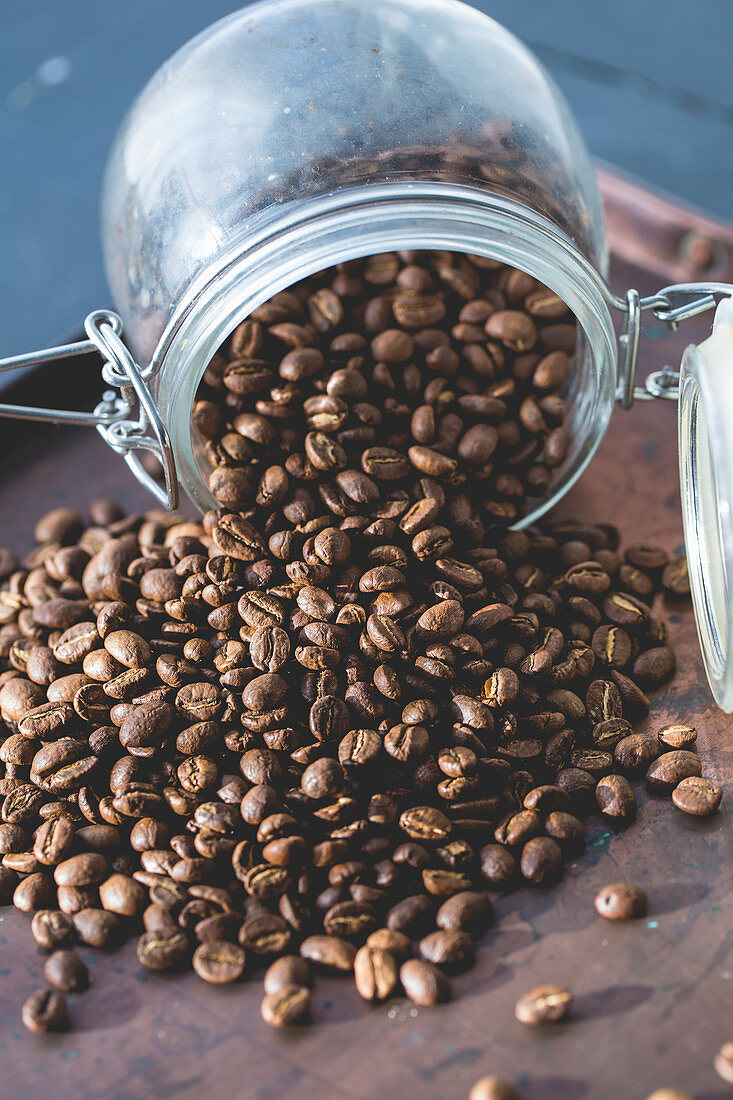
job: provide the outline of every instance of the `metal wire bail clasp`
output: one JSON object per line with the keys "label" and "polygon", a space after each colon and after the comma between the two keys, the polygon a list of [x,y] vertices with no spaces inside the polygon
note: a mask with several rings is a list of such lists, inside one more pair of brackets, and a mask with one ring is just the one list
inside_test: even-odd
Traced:
{"label": "metal wire bail clasp", "polygon": [[628,290],[625,299],[618,299],[609,294],[608,302],[624,313],[623,329],[619,339],[620,348],[618,401],[624,409],[630,409],[635,400],[647,401],[659,398],[670,400],[678,400],[680,370],[667,366],[648,375],[643,386],[636,386],[636,369],[643,312],[650,311],[655,318],[675,331],[681,322],[715,307],[719,298],[733,295],[733,283],[700,283],[673,284],[646,298],[641,298],[636,290]]}
{"label": "metal wire bail clasp", "polygon": [[[141,369],[122,340],[122,321],[117,314],[109,310],[98,310],[89,314],[84,323],[87,340],[0,360],[0,372],[67,359],[82,354],[97,352],[103,357],[102,377],[109,387],[93,413],[0,403],[0,417],[95,427],[107,444],[124,458],[137,480],[167,508],[176,509],[179,503],[179,484],[170,438],[147,384],[152,368]],[[139,449],[149,451],[157,456],[164,468],[165,486],[161,486],[144,467],[138,453]],[[137,404],[137,419],[132,418]]]}

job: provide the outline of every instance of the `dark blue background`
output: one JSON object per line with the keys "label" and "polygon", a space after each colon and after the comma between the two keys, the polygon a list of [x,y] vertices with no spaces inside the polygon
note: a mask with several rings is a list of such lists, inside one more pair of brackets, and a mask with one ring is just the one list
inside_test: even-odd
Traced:
{"label": "dark blue background", "polygon": [[[106,151],[129,102],[159,64],[197,31],[240,5],[230,0],[4,0],[0,7],[0,356],[46,345],[77,331],[87,311],[108,304],[98,248],[98,192]],[[727,219],[733,210],[733,1],[729,0],[478,0],[476,6],[497,18],[531,45],[555,76],[571,102],[592,152]]]}

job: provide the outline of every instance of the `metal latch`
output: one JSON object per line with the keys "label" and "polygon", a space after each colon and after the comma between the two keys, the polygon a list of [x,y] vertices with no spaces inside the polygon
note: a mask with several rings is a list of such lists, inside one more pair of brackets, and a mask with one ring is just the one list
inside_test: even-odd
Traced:
{"label": "metal latch", "polygon": [[[147,384],[152,368],[143,369],[138,365],[121,339],[123,328],[120,316],[109,310],[99,310],[88,314],[84,324],[87,340],[66,344],[36,352],[0,360],[0,372],[64,360],[81,354],[98,353],[103,358],[102,378],[109,387],[93,412],[54,409],[0,403],[0,417],[73,425],[95,427],[107,444],[124,458],[137,480],[167,508],[174,509],[179,506],[179,485],[170,438]],[[144,467],[138,453],[142,449],[157,456],[163,467],[165,483],[162,487]],[[133,416],[137,404],[137,420]]]}

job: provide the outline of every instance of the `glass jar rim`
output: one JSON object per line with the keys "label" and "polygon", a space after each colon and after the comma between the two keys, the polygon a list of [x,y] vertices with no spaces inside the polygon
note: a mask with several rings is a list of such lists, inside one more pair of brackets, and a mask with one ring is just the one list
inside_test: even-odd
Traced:
{"label": "glass jar rim", "polygon": [[733,565],[733,433],[725,420],[733,392],[731,354],[733,347],[733,311],[726,302],[723,311],[719,310],[712,336],[699,346],[691,345],[686,349],[681,364],[678,413],[678,441],[680,488],[684,536],[692,600],[700,646],[706,673],[714,699],[724,712],[733,712],[733,586],[728,572]]}
{"label": "glass jar rim", "polygon": [[199,382],[210,359],[237,324],[267,299],[313,273],[338,263],[378,253],[413,248],[485,255],[528,272],[561,297],[574,314],[589,346],[597,387],[595,432],[585,434],[571,471],[535,509],[514,526],[525,527],[551,508],[571,487],[592,459],[607,427],[618,387],[616,344],[604,279],[606,256],[600,273],[557,226],[542,214],[507,196],[464,185],[402,180],[350,188],[333,194],[293,201],[247,223],[246,237],[193,280],[160,340],[152,361],[153,386],[171,438],[183,484],[194,503],[203,511],[218,506],[198,473],[192,440],[192,410]]}

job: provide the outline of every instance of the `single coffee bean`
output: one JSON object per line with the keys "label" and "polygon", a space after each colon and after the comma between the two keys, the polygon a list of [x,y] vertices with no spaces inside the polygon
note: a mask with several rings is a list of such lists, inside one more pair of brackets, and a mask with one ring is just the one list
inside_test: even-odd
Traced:
{"label": "single coffee bean", "polygon": [[68,943],[74,937],[74,925],[70,916],[58,910],[40,910],[34,913],[31,925],[31,930],[36,943],[45,950],[50,950]]}
{"label": "single coffee bean", "polygon": [[310,968],[306,959],[298,956],[283,955],[272,963],[266,972],[264,978],[264,990],[266,994],[277,993],[285,987],[293,985],[303,987],[310,986],[311,982]]}
{"label": "single coffee bean", "polygon": [[182,964],[189,954],[189,945],[186,937],[180,930],[169,932],[145,932],[138,941],[137,948],[137,957],[141,964],[148,969],[159,971],[175,968]]}
{"label": "single coffee bean", "polygon": [[669,749],[674,749],[692,750],[697,740],[697,732],[694,727],[673,724],[666,726],[659,730],[657,736],[662,745]]}
{"label": "single coffee bean", "polygon": [[519,868],[525,878],[539,886],[549,886],[562,879],[563,867],[562,850],[557,842],[550,837],[537,836],[528,841],[522,849],[522,853],[519,863]]}
{"label": "single coffee bean", "polygon": [[222,940],[201,943],[194,952],[192,959],[192,965],[198,976],[207,982],[214,984],[224,984],[236,981],[240,978],[244,970],[246,959],[246,954],[243,948],[237,944]]}
{"label": "single coffee bean", "polygon": [[331,973],[344,973],[353,971],[355,958],[357,949],[351,943],[337,937],[317,934],[306,937],[301,944],[300,949],[301,956],[318,968]]}
{"label": "single coffee bean", "polygon": [[63,992],[75,992],[85,989],[88,984],[88,971],[83,961],[73,950],[65,949],[55,950],[44,963],[44,976],[50,985]]}
{"label": "single coffee bean", "polygon": [[710,779],[694,776],[688,776],[680,781],[672,792],[672,800],[677,808],[690,815],[702,817],[711,815],[718,809],[722,800],[722,790],[719,785]]}
{"label": "single coffee bean", "polygon": [[714,1061],[714,1067],[719,1076],[728,1084],[733,1084],[733,1042],[725,1042],[716,1055]]}
{"label": "single coffee bean", "polygon": [[395,992],[398,982],[398,966],[394,957],[389,951],[364,945],[356,954],[354,961],[354,974],[357,991],[364,1000],[371,1001],[380,1001],[388,999]]}
{"label": "single coffee bean", "polygon": [[387,952],[399,962],[410,956],[412,952],[412,944],[410,938],[402,932],[391,928],[382,928],[370,933],[365,943],[367,947]]}
{"label": "single coffee bean", "polygon": [[450,932],[459,931],[480,934],[487,930],[493,922],[493,908],[488,895],[474,891],[464,891],[454,895],[444,902],[437,911],[435,922],[439,929]]}
{"label": "single coffee bean", "polygon": [[277,991],[266,994],[261,1005],[261,1013],[263,1020],[271,1026],[280,1028],[289,1026],[303,1021],[308,1015],[310,1011],[310,994],[307,988],[299,985],[291,984],[280,987]]}
{"label": "single coffee bean", "polygon": [[649,790],[657,792],[671,792],[684,779],[691,777],[702,777],[701,763],[696,753],[686,750],[673,750],[661,755],[649,765],[646,774],[646,782]]}
{"label": "single coffee bean", "polygon": [[647,914],[647,897],[639,887],[626,883],[616,883],[604,887],[596,896],[594,904],[599,915],[609,920],[628,920],[638,918]]}
{"label": "single coffee bean", "polygon": [[469,1100],[521,1100],[520,1094],[510,1081],[490,1074],[478,1080],[472,1088],[469,1094]]}
{"label": "single coffee bean", "polygon": [[447,973],[456,973],[469,968],[473,965],[475,952],[472,938],[468,933],[459,931],[450,931],[440,930],[429,934],[420,941],[419,952],[422,958],[438,966]]}
{"label": "single coffee bean", "polygon": [[416,959],[409,959],[401,965],[399,973],[400,981],[408,998],[416,1004],[423,1006],[429,1006],[450,1000],[451,991],[449,981],[445,975],[438,967],[427,961]]}
{"label": "single coffee bean", "polygon": [[66,1000],[62,993],[52,989],[41,989],[31,995],[25,1002],[22,1009],[22,1021],[27,1029],[37,1034],[44,1034],[50,1031],[56,1031],[65,1029],[68,1023],[67,1008]]}
{"label": "single coffee bean", "polygon": [[529,1026],[535,1026],[562,1021],[568,1017],[572,1004],[572,996],[569,990],[559,985],[547,984],[536,988],[521,997],[515,1005],[515,1015],[518,1021]]}
{"label": "single coffee bean", "polygon": [[101,948],[106,947],[115,942],[119,932],[119,920],[114,914],[92,908],[84,908],[74,912],[72,918],[75,932],[80,941],[88,946]]}
{"label": "single coffee bean", "polygon": [[632,820],[636,814],[636,799],[633,789],[627,779],[622,776],[614,774],[603,777],[598,781],[595,794],[597,804],[602,814],[613,820],[625,823]]}

